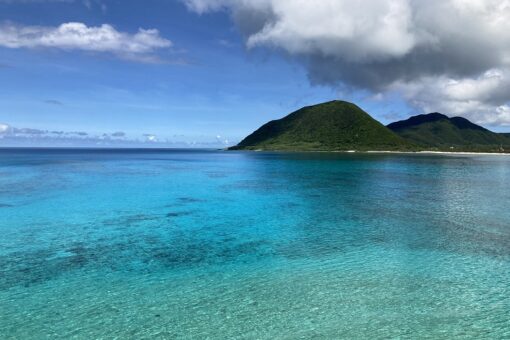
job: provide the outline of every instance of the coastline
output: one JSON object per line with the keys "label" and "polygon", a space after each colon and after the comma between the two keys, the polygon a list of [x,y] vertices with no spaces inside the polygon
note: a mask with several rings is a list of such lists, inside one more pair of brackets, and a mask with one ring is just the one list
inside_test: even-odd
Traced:
{"label": "coastline", "polygon": [[309,150],[265,150],[261,149],[253,150],[244,150],[240,149],[236,150],[232,150],[227,148],[222,150],[227,151],[236,151],[259,152],[275,152],[298,153],[331,153],[364,154],[400,154],[423,155],[449,155],[453,156],[458,155],[481,155],[492,156],[490,155],[499,156],[510,156],[510,151],[509,153],[493,152],[495,153],[487,152],[466,152],[458,151],[454,152],[444,151],[434,151],[430,150],[418,151],[389,151],[379,150],[381,151],[373,150],[362,151],[354,150],[333,151]]}
{"label": "coastline", "polygon": [[[498,152],[500,153],[482,152],[463,152],[459,151],[459,152],[437,151],[428,151],[426,150],[424,151],[409,152],[403,151],[372,151],[360,152],[363,153],[384,153],[405,154],[426,154],[453,155],[491,155],[506,156],[510,156],[510,153],[504,153]],[[356,152],[358,151],[353,151]]]}

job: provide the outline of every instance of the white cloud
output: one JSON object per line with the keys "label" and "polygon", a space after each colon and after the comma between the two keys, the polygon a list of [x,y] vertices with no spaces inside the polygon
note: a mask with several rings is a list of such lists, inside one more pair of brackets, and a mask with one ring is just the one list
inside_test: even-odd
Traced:
{"label": "white cloud", "polygon": [[232,145],[227,138],[220,136],[194,136],[176,135],[166,138],[153,134],[133,135],[122,131],[118,131],[111,133],[96,133],[80,131],[45,130],[33,128],[18,128],[4,123],[0,123],[0,146],[36,146],[40,147],[49,146],[77,146],[100,147],[122,146],[129,147],[172,147],[176,148],[189,147],[217,148]]}
{"label": "white cloud", "polygon": [[273,2],[272,9],[277,19],[249,37],[247,43],[249,47],[261,45],[270,45],[280,47],[292,54],[301,54],[316,53],[329,57],[343,58],[350,61],[384,59],[405,55],[416,43],[416,37],[412,34],[410,24],[410,8],[405,0],[383,1],[351,1],[325,0],[319,6],[309,1],[303,1]]}
{"label": "white cloud", "polygon": [[447,77],[435,77],[423,78],[417,81],[397,83],[393,85],[393,89],[401,93],[413,105],[427,112],[438,111],[454,115],[464,116],[480,124],[495,125],[510,125],[510,107],[506,104],[510,99],[510,72],[493,69],[475,78],[452,79]]}
{"label": "white cloud", "polygon": [[150,61],[154,59],[154,54],[157,50],[172,47],[171,41],[161,37],[157,29],[140,29],[134,34],[117,31],[113,26],[106,24],[96,27],[89,27],[82,23],[71,22],[55,27],[33,26],[23,26],[8,24],[0,25],[0,46],[11,48],[56,48],[64,50],[79,50],[93,52],[105,52],[129,59],[145,61]]}
{"label": "white cloud", "polygon": [[144,134],[143,136],[145,137],[145,141],[148,142],[158,142],[158,139],[156,135],[152,134]]}
{"label": "white cloud", "polygon": [[265,45],[281,48],[292,54],[301,54],[316,53],[326,56],[345,58],[348,60],[390,58],[406,54],[415,45],[418,38],[412,31],[410,6],[407,0],[375,1],[323,0],[319,3],[305,0],[278,1],[274,0],[241,1],[219,0],[184,0],[189,8],[199,13],[223,9],[230,9],[238,22],[245,21],[247,12],[262,14],[263,22],[257,29],[248,31],[247,43],[249,47]]}
{"label": "white cloud", "polygon": [[510,70],[510,0],[374,0],[370,1],[330,0],[313,1],[305,0],[183,0],[191,10],[201,14],[212,11],[227,10],[245,38],[248,48],[261,47],[271,48],[293,57],[307,68],[312,83],[325,85],[357,88],[382,93],[402,88],[401,84],[409,84],[414,88],[405,91],[405,97],[425,111],[435,102],[424,97],[432,92],[443,99],[435,110],[446,108],[458,113],[468,115],[478,121],[491,121],[495,124],[505,122],[505,108],[509,100],[510,86],[509,76]]}
{"label": "white cloud", "polygon": [[224,0],[184,0],[184,2],[188,7],[191,10],[201,14],[206,12],[219,10],[226,6],[236,4],[232,1]]}
{"label": "white cloud", "polygon": [[0,135],[7,133],[8,133],[8,132],[10,128],[10,126],[9,125],[0,123]]}

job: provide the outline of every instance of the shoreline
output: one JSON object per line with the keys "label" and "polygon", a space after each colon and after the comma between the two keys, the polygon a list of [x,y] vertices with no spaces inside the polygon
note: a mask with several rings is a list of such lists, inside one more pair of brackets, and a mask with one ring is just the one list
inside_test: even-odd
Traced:
{"label": "shoreline", "polygon": [[354,153],[383,153],[406,154],[428,154],[451,155],[491,155],[506,156],[510,156],[510,153],[505,153],[497,152],[499,153],[493,152],[495,153],[487,152],[465,152],[457,151],[459,152],[439,151],[418,151],[414,152],[408,151],[364,151],[358,152],[360,151],[354,151]]}
{"label": "shoreline", "polygon": [[253,152],[265,152],[288,153],[334,153],[357,154],[397,154],[420,155],[485,155],[506,156],[510,156],[510,152],[506,153],[498,152],[473,152],[451,151],[435,151],[431,150],[415,151],[368,150],[367,151],[351,150],[333,150],[329,151],[325,150],[265,150],[261,149],[253,150],[240,149],[234,150],[227,148],[220,149],[216,148],[163,148],[159,147],[155,148],[147,147],[144,148],[128,147],[53,147],[0,147],[0,150],[12,151],[37,150],[53,150],[76,151],[132,151],[148,151],[152,152],[163,151],[179,151],[183,152],[190,151],[230,151]]}
{"label": "shoreline", "polygon": [[499,156],[510,156],[510,152],[508,153],[494,152],[466,152],[458,151],[454,152],[444,151],[434,151],[430,150],[418,151],[378,151],[374,150],[362,151],[355,150],[331,151],[323,151],[317,150],[315,151],[311,150],[307,151],[291,150],[264,150],[260,149],[256,150],[235,150],[223,149],[226,151],[263,152],[293,153],[335,153],[358,154],[398,154],[421,155],[481,155],[492,156],[490,155]]}

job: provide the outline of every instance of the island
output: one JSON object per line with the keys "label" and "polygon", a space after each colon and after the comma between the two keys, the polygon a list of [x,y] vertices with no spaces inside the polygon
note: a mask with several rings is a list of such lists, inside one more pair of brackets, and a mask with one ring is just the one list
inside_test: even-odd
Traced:
{"label": "island", "polygon": [[464,152],[507,152],[510,148],[510,136],[506,134],[499,134],[477,125],[462,117],[449,117],[439,113],[434,113],[415,116],[403,121],[395,122],[385,126],[355,104],[344,101],[337,100],[304,107],[280,119],[271,121],[265,124],[244,139],[237,145],[228,149],[233,150],[288,151],[396,151],[408,152],[429,151]]}

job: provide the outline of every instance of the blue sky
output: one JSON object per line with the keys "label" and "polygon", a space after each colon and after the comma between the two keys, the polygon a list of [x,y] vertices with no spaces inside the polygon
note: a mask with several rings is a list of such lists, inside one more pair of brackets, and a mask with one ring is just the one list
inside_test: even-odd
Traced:
{"label": "blue sky", "polygon": [[[345,69],[352,56],[345,54],[344,37],[333,52],[319,48],[323,37],[288,29],[304,17],[299,13],[291,17],[295,8],[282,8],[281,4],[264,0],[283,28],[262,37],[260,27],[244,27],[247,20],[241,15],[261,14],[256,2],[245,1],[243,6],[230,1],[182,0],[115,1],[47,0],[0,0],[0,124],[20,133],[27,129],[61,132],[70,136],[74,132],[85,132],[89,138],[101,137],[109,140],[116,131],[122,140],[157,141],[199,146],[233,144],[268,120],[275,119],[303,106],[333,99],[352,100],[385,124],[412,114],[451,108],[452,98],[430,92],[430,74],[420,74],[410,84],[401,82],[404,77],[378,83],[370,83],[352,76]],[[107,43],[87,44],[65,41],[64,33],[55,37],[55,31],[67,23],[77,23],[91,35],[98,32],[87,31],[106,24],[117,37]],[[492,72],[498,72],[495,78],[506,80],[506,69],[498,64],[478,69],[469,74],[446,73],[433,75],[437,82],[455,80],[465,88],[474,81],[476,87],[494,79]],[[506,98],[493,107],[479,106],[457,112],[443,112],[447,114],[460,114],[498,130],[506,130],[506,119],[486,119],[488,109],[506,108]],[[384,59],[387,53],[399,53],[406,48],[381,51],[365,44],[363,56],[371,54]],[[139,39],[134,36],[141,30],[157,30]],[[424,99],[438,95],[437,109]],[[282,38],[274,32],[290,31]],[[400,37],[401,42],[408,40],[408,35]],[[309,50],[310,45],[317,46],[318,50]],[[371,69],[372,64],[365,64],[365,69]],[[133,41],[140,41],[134,46],[128,45]]]}

